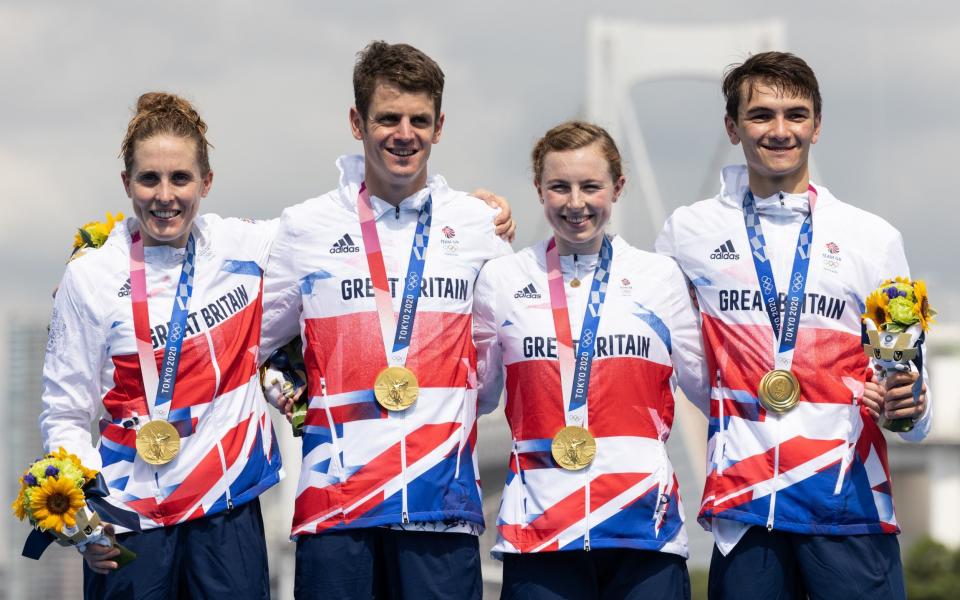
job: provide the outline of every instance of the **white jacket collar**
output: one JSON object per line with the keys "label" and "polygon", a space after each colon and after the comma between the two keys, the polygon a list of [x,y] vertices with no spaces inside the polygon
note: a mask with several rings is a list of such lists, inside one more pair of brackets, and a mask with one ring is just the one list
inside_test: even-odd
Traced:
{"label": "white jacket collar", "polygon": [[[743,205],[743,199],[749,188],[749,177],[746,165],[732,165],[722,168],[719,199],[722,204],[741,210]],[[789,212],[806,214],[808,212],[806,194],[784,194],[785,206]],[[811,185],[818,191],[817,208],[834,201],[832,195],[826,187],[812,181]],[[779,206],[779,200],[775,203],[772,196],[766,199],[755,198],[758,210],[764,213],[767,208],[775,208],[774,205]]]}
{"label": "white jacket collar", "polygon": [[[132,241],[131,230],[135,227],[139,227],[139,221],[134,217],[129,217],[121,223],[117,223],[113,228],[104,246],[116,247],[129,256]],[[209,227],[205,215],[198,215],[193,222],[191,230],[195,239],[197,254],[205,253],[210,243]],[[153,256],[155,260],[165,261],[181,261],[183,254],[183,249],[162,245],[160,246],[152,246],[145,248],[145,252]]]}
{"label": "white jacket collar", "polygon": [[[351,212],[356,212],[356,205],[361,183],[365,180],[365,164],[363,155],[343,155],[337,159],[336,165],[340,173],[339,184],[340,200]],[[446,181],[441,175],[432,175],[428,177],[426,187],[403,199],[399,206],[401,210],[419,211],[428,196],[432,194],[434,199],[450,190]],[[395,210],[394,206],[375,196],[370,196],[376,218],[380,218],[386,212]]]}

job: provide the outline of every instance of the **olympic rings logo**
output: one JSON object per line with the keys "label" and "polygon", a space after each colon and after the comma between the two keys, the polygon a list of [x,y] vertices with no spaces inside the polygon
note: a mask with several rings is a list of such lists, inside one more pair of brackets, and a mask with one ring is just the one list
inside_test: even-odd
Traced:
{"label": "olympic rings logo", "polygon": [[803,274],[799,272],[795,272],[793,279],[793,284],[792,288],[794,292],[799,292],[803,284],[804,278]]}
{"label": "olympic rings logo", "polygon": [[415,273],[411,273],[408,280],[407,289],[409,291],[413,291],[419,284],[419,276]]}
{"label": "olympic rings logo", "polygon": [[585,331],[581,337],[581,346],[587,346],[593,343],[594,338],[593,337],[593,333],[590,331]]}

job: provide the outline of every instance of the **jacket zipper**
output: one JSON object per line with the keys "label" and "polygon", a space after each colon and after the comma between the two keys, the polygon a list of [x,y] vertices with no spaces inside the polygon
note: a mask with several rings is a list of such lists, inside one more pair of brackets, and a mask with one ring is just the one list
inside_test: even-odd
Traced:
{"label": "jacket zipper", "polygon": [[[777,488],[776,490],[777,481],[779,474],[780,444],[781,415],[775,416],[776,424],[775,430],[776,438],[773,475],[771,479],[771,484],[770,505],[766,527],[768,531],[773,531]],[[772,413],[767,412],[768,416]]]}
{"label": "jacket zipper", "polygon": [[402,524],[410,523],[408,509],[408,495],[406,473],[407,464],[406,451],[405,427],[404,418],[405,415],[401,412],[399,416],[401,432],[400,439],[401,465],[401,482],[402,504]]}
{"label": "jacket zipper", "polygon": [[519,452],[517,448],[517,443],[515,438],[512,442],[513,444],[512,452],[517,474],[516,476],[520,478],[520,488],[522,493],[523,513],[524,525],[529,524],[527,506],[528,508],[528,496],[524,476],[519,461]]}
{"label": "jacket zipper", "polygon": [[[216,398],[218,397],[221,380],[221,374],[216,357],[215,348],[209,330],[205,330],[204,334],[208,344],[208,348],[211,361],[215,375],[215,387],[211,404],[211,408],[215,407]],[[224,451],[219,437],[216,444],[221,465],[224,480],[226,480],[227,472],[227,468]],[[229,482],[225,481],[225,492],[227,504],[227,511],[232,510],[233,504]]]}
{"label": "jacket zipper", "polygon": [[[840,470],[834,492],[834,496],[840,493],[845,478],[845,475],[852,457],[851,457],[855,444],[850,439],[853,426],[850,418],[848,419],[845,439],[847,446],[840,465]],[[851,397],[853,418],[857,418],[858,397],[855,391],[851,391]]]}
{"label": "jacket zipper", "polygon": [[723,471],[723,458],[725,442],[724,409],[724,396],[721,377],[721,372],[719,367],[716,372],[716,387],[718,391],[718,438],[715,446],[714,455],[714,462],[716,463],[717,475],[722,477]]}
{"label": "jacket zipper", "polygon": [[[590,495],[590,483],[588,478],[585,487],[585,512],[584,517],[585,523],[584,546],[584,551],[590,551],[590,506],[591,502]],[[588,477],[586,473],[584,477]]]}

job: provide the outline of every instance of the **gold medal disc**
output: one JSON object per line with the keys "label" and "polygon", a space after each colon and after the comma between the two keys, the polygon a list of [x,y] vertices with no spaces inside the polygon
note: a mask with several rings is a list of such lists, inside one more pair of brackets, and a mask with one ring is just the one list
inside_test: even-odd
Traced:
{"label": "gold medal disc", "polygon": [[176,457],[180,449],[180,436],[176,429],[167,421],[155,420],[147,423],[138,430],[136,440],[136,447],[138,455],[149,464],[157,466],[167,464]]}
{"label": "gold medal disc", "polygon": [[800,393],[800,384],[796,376],[791,371],[779,369],[767,372],[760,381],[758,392],[760,402],[767,410],[779,413],[785,413],[792,409],[799,403]]}
{"label": "gold medal disc", "polygon": [[402,411],[414,404],[419,394],[419,389],[417,377],[412,371],[404,367],[392,366],[384,369],[377,375],[374,385],[374,395],[379,404],[389,411]]}
{"label": "gold medal disc", "polygon": [[570,286],[574,288],[578,288],[581,284],[580,280],[576,278],[575,278],[570,281]]}
{"label": "gold medal disc", "polygon": [[587,429],[577,426],[566,426],[557,433],[552,440],[551,449],[552,456],[558,465],[567,470],[579,470],[589,465],[594,459],[596,455],[596,441]]}

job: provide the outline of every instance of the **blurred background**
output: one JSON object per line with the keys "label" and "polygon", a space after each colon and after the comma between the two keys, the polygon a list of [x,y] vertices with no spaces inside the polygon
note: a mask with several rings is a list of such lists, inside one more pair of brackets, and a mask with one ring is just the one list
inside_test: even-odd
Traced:
{"label": "blurred background", "polygon": [[[570,117],[590,118],[611,129],[625,155],[628,184],[615,214],[615,227],[633,244],[649,250],[663,220],[674,208],[716,193],[720,166],[740,159],[723,134],[719,80],[724,67],[765,48],[795,51],[817,72],[824,100],[823,133],[813,153],[815,179],[844,200],[878,214],[901,229],[914,276],[925,278],[940,321],[928,337],[936,416],[933,434],[922,445],[907,445],[890,436],[891,466],[911,598],[936,598],[960,588],[960,521],[954,504],[960,495],[960,390],[947,383],[960,376],[960,284],[956,269],[960,212],[954,176],[960,120],[960,7],[951,4],[813,0],[789,8],[763,1],[592,2],[589,8],[544,1],[464,3],[338,3],[168,2],[160,3],[40,1],[30,4],[1,0],[0,13],[0,197],[10,218],[0,241],[5,276],[0,284],[0,401],[0,497],[7,506],[16,493],[16,475],[41,451],[38,429],[40,371],[53,289],[59,280],[77,226],[131,206],[120,185],[119,145],[138,95],[148,90],[172,90],[195,102],[209,126],[215,181],[203,211],[257,218],[276,217],[283,208],[336,186],[335,157],[362,150],[349,134],[347,115],[352,102],[351,74],[355,53],[373,39],[412,43],[436,59],[447,74],[444,133],[429,163],[459,190],[485,186],[509,198],[519,225],[517,250],[547,234],[531,182],[529,152],[536,139],[551,126]],[[54,547],[37,563],[18,556],[28,526],[0,516],[0,599],[80,597],[80,560],[73,550]],[[693,519],[702,489],[704,421],[681,402],[670,447],[685,498],[695,587],[702,583],[712,544]],[[288,478],[263,498],[275,598],[292,598],[293,545],[287,541],[299,464],[299,444],[277,420]],[[501,412],[480,419],[480,449],[488,525],[494,523],[509,440]],[[487,597],[496,597],[500,578],[499,562],[483,564]],[[482,543],[492,545],[492,527]]]}

